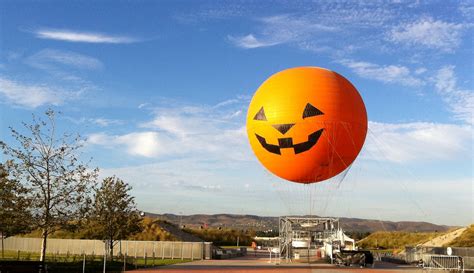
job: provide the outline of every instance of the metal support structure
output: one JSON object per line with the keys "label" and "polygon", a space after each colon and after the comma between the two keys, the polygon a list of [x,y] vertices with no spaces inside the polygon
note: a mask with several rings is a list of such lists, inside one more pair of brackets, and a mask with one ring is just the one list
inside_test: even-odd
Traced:
{"label": "metal support structure", "polygon": [[[317,250],[319,248],[323,247],[325,243],[332,243],[340,237],[349,239],[347,236],[345,237],[339,227],[339,218],[321,217],[298,217],[284,216],[279,218],[279,244],[280,258],[284,258],[287,262],[291,262],[294,257],[302,253],[308,257],[308,262],[310,262],[310,256],[314,254]],[[303,253],[303,249],[307,251]]]}

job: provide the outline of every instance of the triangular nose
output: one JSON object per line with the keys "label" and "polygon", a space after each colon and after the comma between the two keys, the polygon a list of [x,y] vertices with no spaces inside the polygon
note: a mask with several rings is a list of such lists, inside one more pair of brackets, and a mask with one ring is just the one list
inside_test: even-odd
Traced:
{"label": "triangular nose", "polygon": [[292,128],[295,124],[294,123],[292,124],[277,124],[271,125],[276,129],[283,135]]}

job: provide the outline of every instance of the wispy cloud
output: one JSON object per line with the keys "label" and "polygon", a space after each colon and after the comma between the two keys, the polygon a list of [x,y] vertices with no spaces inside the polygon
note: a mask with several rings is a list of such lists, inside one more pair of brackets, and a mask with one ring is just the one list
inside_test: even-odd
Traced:
{"label": "wispy cloud", "polygon": [[139,39],[133,37],[127,36],[112,35],[103,33],[95,32],[87,32],[74,30],[64,29],[41,28],[32,32],[39,38],[44,39],[48,39],[64,41],[69,42],[97,43],[101,43],[122,44],[130,43],[139,42]]}
{"label": "wispy cloud", "polygon": [[387,83],[394,83],[403,85],[408,86],[420,86],[425,84],[423,80],[412,75],[417,73],[412,73],[408,67],[399,65],[380,65],[368,62],[360,61],[349,60],[348,59],[337,61],[345,66],[349,68],[355,73],[360,76],[365,78],[372,79]]}
{"label": "wispy cloud", "polygon": [[469,18],[473,18],[474,16],[474,5],[472,1],[468,0],[462,0],[459,2],[459,6],[458,8],[463,15]]}
{"label": "wispy cloud", "polygon": [[357,28],[361,29],[374,27],[377,28],[383,27],[387,22],[397,17],[400,13],[400,6],[390,4],[389,2],[361,1],[342,1],[338,2],[328,1],[321,4],[315,4],[315,9],[309,11],[312,13],[322,22],[328,23],[331,25],[344,26],[344,28],[351,29]]}
{"label": "wispy cloud", "polygon": [[239,47],[248,49],[253,48],[273,46],[278,44],[302,42],[323,33],[337,31],[336,27],[324,25],[310,17],[303,17],[287,15],[280,15],[276,16],[265,17],[257,20],[260,25],[259,35],[251,34],[240,36],[235,36],[229,35],[228,38],[233,44]]}
{"label": "wispy cloud", "polygon": [[64,118],[76,124],[95,124],[101,127],[106,127],[114,125],[121,125],[124,123],[122,120],[103,118],[104,117],[92,118],[88,118],[84,117],[80,118],[76,118],[69,116],[64,117]]}
{"label": "wispy cloud", "polygon": [[239,47],[247,49],[253,48],[266,47],[275,45],[285,42],[283,41],[261,41],[257,40],[253,34],[247,34],[249,35],[241,36],[236,36],[236,37],[229,35],[228,38],[232,43]]}
{"label": "wispy cloud", "polygon": [[434,49],[438,49],[445,52],[451,52],[457,48],[460,44],[464,28],[463,24],[450,23],[439,20],[435,20],[430,17],[422,18],[414,22],[401,24],[393,28],[388,34],[389,40],[410,46],[420,46]]}
{"label": "wispy cloud", "polygon": [[247,49],[272,46],[282,44],[288,44],[303,50],[307,50],[315,52],[331,52],[335,53],[346,52],[346,48],[366,48],[368,43],[373,48],[375,43],[379,46],[378,42],[389,22],[401,14],[401,8],[394,4],[365,1],[346,1],[324,2],[307,3],[303,6],[289,4],[288,9],[291,13],[262,16],[258,13],[250,15],[246,18],[254,18],[251,27],[247,33],[239,35],[232,34],[226,37],[235,45]]}
{"label": "wispy cloud", "polygon": [[154,113],[154,119],[140,124],[141,130],[129,134],[119,135],[110,135],[103,133],[89,135],[89,143],[114,148],[123,145],[130,154],[148,157],[160,157],[166,155],[181,155],[201,157],[205,154],[207,158],[224,158],[232,160],[247,160],[249,157],[243,118],[241,114],[243,110],[244,104],[242,99],[224,101],[214,106],[184,105],[178,105],[171,107],[155,108]]}
{"label": "wispy cloud", "polygon": [[369,132],[364,149],[365,157],[383,161],[388,161],[406,164],[412,162],[442,160],[450,160],[457,159],[461,157],[469,157],[472,149],[472,126],[462,125],[431,123],[420,122],[396,124],[373,122],[369,122]]}
{"label": "wispy cloud", "polygon": [[78,98],[81,92],[82,91],[74,92],[69,92],[65,91],[60,88],[51,86],[44,84],[27,84],[0,77],[0,94],[5,98],[6,102],[22,107],[33,108],[45,105],[61,105],[67,100],[72,100]]}
{"label": "wispy cloud", "polygon": [[103,68],[102,62],[95,58],[81,54],[73,52],[61,50],[51,49],[43,49],[35,54],[30,56],[26,59],[26,63],[36,68],[48,70],[55,70],[60,69],[60,66],[65,66],[80,69],[85,69],[94,70]]}
{"label": "wispy cloud", "polygon": [[453,112],[455,118],[463,121],[469,124],[474,125],[473,117],[474,115],[474,90],[464,90],[459,87],[458,88],[457,79],[454,72],[455,66],[449,65],[438,70],[432,80],[438,93],[439,93],[448,106],[450,111]]}
{"label": "wispy cloud", "polygon": [[94,123],[100,126],[105,127],[113,125],[119,125],[123,123],[122,121],[113,119],[99,118],[92,118],[94,119],[89,119],[89,121]]}

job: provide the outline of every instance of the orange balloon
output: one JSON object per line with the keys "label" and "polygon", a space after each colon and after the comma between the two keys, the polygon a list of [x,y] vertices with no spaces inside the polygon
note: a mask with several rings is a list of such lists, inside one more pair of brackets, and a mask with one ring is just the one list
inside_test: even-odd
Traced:
{"label": "orange balloon", "polygon": [[266,80],[255,93],[249,106],[247,116],[247,132],[251,147],[259,161],[270,171],[277,176],[294,182],[305,183],[319,182],[330,178],[340,173],[353,163],[360,151],[366,138],[367,128],[367,114],[362,98],[356,89],[347,79],[335,72],[326,69],[315,67],[297,67],[278,72]]}

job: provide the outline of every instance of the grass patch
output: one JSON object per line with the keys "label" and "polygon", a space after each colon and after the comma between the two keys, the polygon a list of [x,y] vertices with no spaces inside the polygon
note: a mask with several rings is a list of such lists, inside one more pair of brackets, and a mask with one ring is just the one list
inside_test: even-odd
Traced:
{"label": "grass patch", "polygon": [[[60,255],[48,253],[46,257],[46,263],[48,267],[48,272],[54,273],[58,272],[82,272],[84,259],[84,255],[72,255],[60,254]],[[125,264],[126,270],[169,265],[181,263],[190,262],[190,259],[163,259],[148,257],[146,259],[142,257],[141,258],[127,257]],[[40,253],[27,252],[23,252],[4,250],[4,258],[0,258],[0,263],[3,261],[39,261]],[[85,267],[88,273],[102,272],[103,268],[103,256],[95,255],[86,255],[85,262],[86,266]],[[107,261],[106,266],[107,272],[122,272],[124,265],[124,261],[123,257],[114,257],[114,261]]]}

